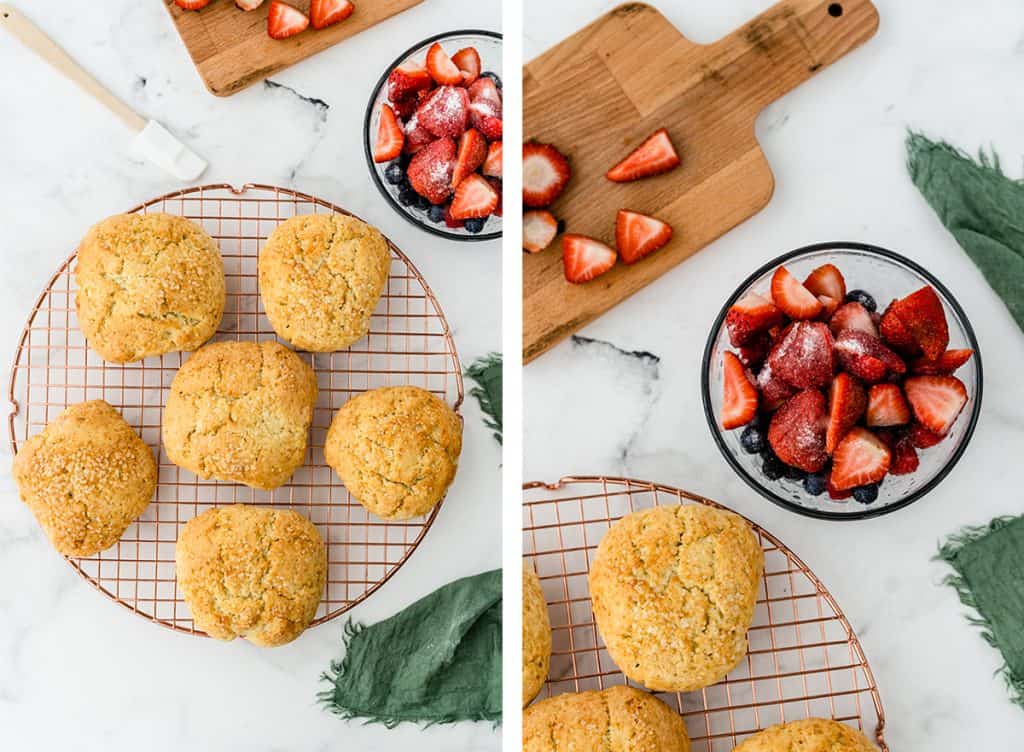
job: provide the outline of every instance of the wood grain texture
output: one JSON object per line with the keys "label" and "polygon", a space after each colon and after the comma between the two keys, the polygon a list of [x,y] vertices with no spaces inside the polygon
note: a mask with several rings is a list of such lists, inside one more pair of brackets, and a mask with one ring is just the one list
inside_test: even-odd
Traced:
{"label": "wood grain texture", "polygon": [[[252,11],[243,12],[230,0],[217,0],[200,11],[182,10],[170,0],[163,0],[205,85],[214,95],[223,96],[233,94],[394,15],[417,5],[424,0],[356,0],[356,10],[348,19],[323,30],[309,29],[289,39],[273,40],[267,34],[267,16],[269,1]],[[309,0],[295,0],[291,3],[306,12]]]}
{"label": "wood grain texture", "polygon": [[[592,236],[614,247],[616,211],[624,207],[668,221],[676,231],[671,244],[632,266],[619,265],[590,283],[575,286],[564,280],[558,238],[549,249],[523,257],[523,358],[527,363],[764,207],[775,188],[771,170],[755,137],[754,121],[763,108],[873,36],[879,23],[878,14],[870,0],[784,0],[724,38],[708,46],[691,43],[655,9],[639,2],[620,6],[529,63],[524,70],[524,139],[553,143],[568,156],[574,173],[567,189],[551,209],[571,232]],[[666,127],[682,157],[682,166],[669,174],[625,184],[610,183],[603,174],[659,127]],[[842,14],[836,18],[828,8],[841,4]]]}

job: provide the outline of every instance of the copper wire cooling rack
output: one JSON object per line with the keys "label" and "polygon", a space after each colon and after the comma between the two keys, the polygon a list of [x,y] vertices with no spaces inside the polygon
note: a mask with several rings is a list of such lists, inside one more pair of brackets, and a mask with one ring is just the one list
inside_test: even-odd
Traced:
{"label": "copper wire cooling rack", "polygon": [[[244,503],[295,508],[316,523],[328,546],[327,588],[313,624],[320,624],[350,609],[386,582],[410,556],[434,521],[440,505],[427,516],[407,521],[385,521],[366,512],[349,494],[323,458],[323,442],[335,411],[353,395],[380,386],[413,384],[433,392],[458,410],[463,398],[463,383],[454,342],[440,306],[420,273],[391,241],[391,274],[366,336],[346,351],[318,354],[300,353],[314,368],[320,388],[305,463],[284,487],[267,493],[232,483],[202,480],[171,463],[160,445],[161,415],[172,379],[188,354],[174,353],[126,365],[107,363],[88,348],[75,317],[74,253],[61,265],[37,301],[18,346],[11,374],[9,430],[13,452],[29,436],[39,432],[69,405],[100,397],[115,407],[151,447],[159,450],[159,485],[153,502],[113,548],[88,558],[69,559],[69,563],[101,592],[142,616],[176,630],[200,635],[175,584],[174,548],[181,525],[215,504]],[[257,253],[270,233],[282,221],[297,214],[347,212],[323,200],[289,190],[264,185],[210,185],[168,194],[137,207],[134,212],[165,212],[183,216],[201,225],[216,241],[224,259],[227,293],[225,313],[215,340],[262,341],[276,336],[261,306],[257,281]]]}
{"label": "copper wire cooling rack", "polygon": [[[873,675],[859,642],[834,598],[802,561],[771,534],[751,523],[765,553],[766,565],[745,660],[720,683],[696,692],[658,695],[685,717],[694,752],[729,752],[748,735],[774,724],[811,717],[830,718],[852,725],[877,740],[882,752],[889,752],[884,739],[884,711]],[[588,588],[588,573],[601,538],[613,522],[634,511],[658,505],[697,503],[723,508],[715,502],[681,490],[642,481],[600,477],[568,477],[554,484],[532,483],[524,485],[523,530],[525,556],[538,573],[548,605],[553,634],[551,667],[543,696],[600,689],[627,682],[607,652],[595,626]]]}

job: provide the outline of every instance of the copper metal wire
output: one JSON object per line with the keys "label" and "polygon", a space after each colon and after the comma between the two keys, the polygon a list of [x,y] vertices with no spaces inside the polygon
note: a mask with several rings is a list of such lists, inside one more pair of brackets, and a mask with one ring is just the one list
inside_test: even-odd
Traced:
{"label": "copper metal wire", "polygon": [[[852,725],[877,740],[882,752],[889,752],[884,737],[885,715],[875,680],[859,642],[834,598],[802,561],[771,534],[751,523],[765,553],[766,565],[745,660],[720,683],[697,692],[659,695],[685,717],[694,752],[729,752],[747,736],[773,724],[811,717],[830,718]],[[588,588],[588,572],[601,537],[614,521],[633,511],[658,505],[696,503],[722,507],[709,499],[663,485],[627,479],[600,477],[567,477],[555,484],[529,483],[524,486],[523,529],[525,558],[536,569],[546,596],[553,633],[551,668],[542,696],[599,689],[627,682],[606,651],[595,625]]]}
{"label": "copper metal wire", "polygon": [[[384,294],[372,318],[369,334],[344,352],[299,355],[313,365],[320,389],[305,463],[285,486],[268,493],[228,482],[204,481],[170,462],[160,443],[161,416],[171,381],[188,354],[174,353],[126,365],[107,363],[88,348],[75,317],[74,253],[60,266],[33,308],[16,352],[10,383],[10,439],[13,452],[29,436],[39,432],[69,405],[100,397],[115,407],[152,448],[159,450],[159,485],[153,502],[113,548],[88,558],[69,559],[69,563],[100,591],[143,617],[179,631],[200,635],[175,584],[174,546],[182,524],[211,506],[235,502],[295,508],[316,523],[327,544],[329,566],[326,590],[313,624],[323,623],[353,607],[383,585],[409,557],[434,521],[440,506],[424,517],[406,521],[386,521],[371,515],[351,497],[323,458],[324,439],[335,411],[353,395],[380,386],[413,384],[433,392],[458,410],[463,400],[463,381],[454,342],[440,306],[424,279],[404,254],[388,240],[392,255],[391,272]],[[257,253],[272,230],[282,221],[296,214],[348,212],[313,196],[265,185],[211,185],[179,191],[144,203],[132,212],[165,212],[184,216],[201,225],[216,241],[223,255],[227,290],[226,310],[215,340],[259,341],[276,338],[260,302],[256,271]]]}

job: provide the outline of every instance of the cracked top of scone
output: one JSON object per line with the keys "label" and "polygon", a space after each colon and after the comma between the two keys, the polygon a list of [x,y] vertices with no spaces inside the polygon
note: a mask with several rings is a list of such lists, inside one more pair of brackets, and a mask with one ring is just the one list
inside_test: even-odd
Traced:
{"label": "cracked top of scone", "polygon": [[735,748],[734,752],[877,752],[877,748],[862,734],[849,726],[832,720],[818,719],[806,719],[773,726],[747,739]]}
{"label": "cracked top of scone", "polygon": [[218,342],[204,346],[189,358],[175,375],[164,411],[162,429],[164,447],[171,461],[205,479],[211,478],[242,483],[260,489],[274,489],[285,483],[304,460],[308,434],[318,393],[316,378],[311,367],[292,351],[275,341],[258,342]]}
{"label": "cracked top of scone", "polygon": [[265,508],[237,504],[209,509],[191,520],[181,529],[176,546],[177,582],[197,626],[212,637],[224,640],[242,637],[259,646],[278,646],[292,641],[303,632],[314,618],[324,589],[327,569],[326,549],[317,528],[299,513],[289,510]]}
{"label": "cracked top of scone", "polygon": [[91,228],[79,247],[75,272],[77,285],[76,307],[79,324],[91,348],[108,361],[124,363],[170,352],[195,350],[214,335],[221,320],[225,303],[225,281],[221,256],[213,240],[201,227],[181,217],[160,213],[116,215],[102,221]]}
{"label": "cracked top of scone", "polygon": [[258,267],[261,296],[268,318],[278,335],[300,350],[326,352],[344,349],[363,337],[368,332],[371,316],[386,284],[391,260],[389,247],[379,231],[356,218],[340,214],[295,216],[282,223],[273,231],[259,255]]}
{"label": "cracked top of scone", "polygon": [[152,451],[113,407],[100,399],[71,406],[40,432],[26,441],[13,462],[13,474],[23,501],[27,504],[55,548],[64,555],[80,557],[95,554],[114,545],[128,527],[147,508],[156,488],[157,468]]}
{"label": "cracked top of scone", "polygon": [[523,643],[523,670],[522,701],[524,707],[535,698],[543,686],[548,676],[552,644],[552,633],[547,606],[538,576],[531,566],[523,562],[522,587],[523,609],[522,637]]}
{"label": "cracked top of scone", "polygon": [[655,507],[630,514],[615,523],[603,537],[590,572],[589,584],[596,624],[613,660],[626,676],[655,691],[691,691],[716,683],[738,664],[747,651],[747,632],[752,622],[764,564],[764,554],[750,526],[736,514],[697,504]]}
{"label": "cracked top of scone", "polygon": [[685,724],[681,716],[656,697],[631,687],[618,685],[601,691],[561,694],[534,704],[523,711],[523,752],[555,752],[559,750],[619,750],[633,752],[688,752],[690,745]]}
{"label": "cracked top of scone", "polygon": [[326,461],[338,474],[352,496],[371,512],[385,519],[406,519],[426,514],[440,501],[454,478],[462,445],[462,425],[457,415],[441,399],[417,386],[379,388],[362,394],[348,401],[335,415],[326,438],[324,450]]}

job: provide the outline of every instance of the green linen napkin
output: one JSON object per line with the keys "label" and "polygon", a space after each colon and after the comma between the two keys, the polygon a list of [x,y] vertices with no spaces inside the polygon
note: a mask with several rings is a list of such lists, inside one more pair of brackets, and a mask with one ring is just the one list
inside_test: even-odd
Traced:
{"label": "green linen napkin", "polygon": [[317,695],[324,707],[345,719],[366,718],[368,723],[381,723],[390,728],[406,721],[428,725],[470,720],[500,722],[502,709],[502,578],[500,569],[451,582],[388,619],[368,627],[348,623],[345,628],[345,654],[342,660],[334,663],[321,679],[332,686]]}
{"label": "green linen napkin", "polygon": [[955,570],[944,582],[955,588],[962,603],[974,611],[968,620],[981,628],[983,638],[1001,653],[1005,662],[1000,671],[1007,683],[1013,702],[1024,709],[1024,517],[999,517],[986,526],[965,528],[950,538],[940,549],[937,558],[949,564]]}
{"label": "green linen napkin", "polygon": [[977,160],[945,142],[933,142],[920,133],[909,132],[906,141],[908,170],[914,183],[964,250],[978,267],[994,291],[1001,297],[1020,328],[1024,331],[1024,180],[1009,179],[1002,171],[998,156],[980,151]]}
{"label": "green linen napkin", "polygon": [[466,375],[473,379],[477,385],[469,393],[478,400],[482,411],[486,414],[485,424],[494,431],[494,436],[498,443],[502,444],[502,401],[503,363],[501,353],[492,353],[477,359],[466,371]]}

